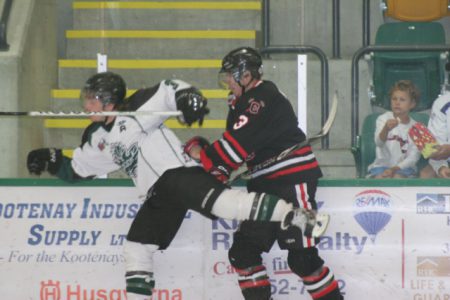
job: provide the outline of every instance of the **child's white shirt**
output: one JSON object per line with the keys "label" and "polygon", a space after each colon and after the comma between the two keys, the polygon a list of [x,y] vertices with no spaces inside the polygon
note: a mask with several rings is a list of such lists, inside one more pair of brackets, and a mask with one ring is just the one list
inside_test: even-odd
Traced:
{"label": "child's white shirt", "polygon": [[376,128],[374,137],[376,146],[376,156],[375,160],[368,168],[369,170],[376,167],[386,167],[390,168],[396,166],[402,169],[411,168],[417,171],[417,163],[420,158],[420,153],[419,151],[408,134],[409,129],[417,122],[411,118],[407,124],[400,123],[388,132],[386,141],[382,141],[379,136],[387,121],[395,118],[392,111],[388,111],[378,117],[376,121]]}

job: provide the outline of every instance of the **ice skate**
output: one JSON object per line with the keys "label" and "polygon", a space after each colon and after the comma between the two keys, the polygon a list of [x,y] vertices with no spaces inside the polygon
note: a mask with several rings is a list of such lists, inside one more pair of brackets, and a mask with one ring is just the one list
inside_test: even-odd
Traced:
{"label": "ice skate", "polygon": [[307,210],[302,208],[294,208],[293,210],[289,211],[286,215],[284,219],[281,223],[281,227],[284,231],[290,226],[295,226],[301,229],[304,235],[308,237],[314,237],[314,238],[322,236],[325,232],[328,226],[330,218],[328,214],[318,214],[311,210]]}

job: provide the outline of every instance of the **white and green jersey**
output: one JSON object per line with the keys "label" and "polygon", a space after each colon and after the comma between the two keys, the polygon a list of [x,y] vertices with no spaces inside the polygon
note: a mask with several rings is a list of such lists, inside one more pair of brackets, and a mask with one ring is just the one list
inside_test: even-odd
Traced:
{"label": "white and green jersey", "polygon": [[[144,197],[149,189],[166,170],[183,166],[192,166],[196,164],[193,160],[183,153],[182,144],[173,132],[163,124],[167,116],[150,115],[126,116],[115,117],[115,121],[109,124],[99,123],[93,123],[85,130],[81,146],[75,149],[71,163],[71,167],[76,174],[83,178],[103,175],[121,169],[131,177],[139,190]],[[191,87],[187,83],[177,80],[166,80],[151,88],[139,90],[127,99],[127,110],[146,111],[176,111],[175,93],[180,90]]]}

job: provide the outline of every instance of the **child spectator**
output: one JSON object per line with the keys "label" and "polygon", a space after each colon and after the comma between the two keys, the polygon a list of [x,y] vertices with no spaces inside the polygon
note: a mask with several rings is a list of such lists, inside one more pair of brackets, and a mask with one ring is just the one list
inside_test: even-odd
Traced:
{"label": "child spectator", "polygon": [[401,80],[396,82],[389,92],[391,106],[391,110],[384,113],[377,118],[375,134],[376,154],[375,160],[368,168],[368,178],[407,178],[417,176],[417,163],[420,157],[420,153],[408,134],[409,129],[417,122],[409,116],[410,111],[417,105],[419,97],[419,91],[411,81],[407,80]]}
{"label": "child spectator", "polygon": [[446,178],[450,178],[450,101],[450,93],[448,90],[435,100],[432,107],[430,119],[427,127],[434,136],[439,144],[435,148],[436,151],[430,156],[429,163],[425,168],[421,170],[420,177],[423,178],[433,178],[437,177]]}

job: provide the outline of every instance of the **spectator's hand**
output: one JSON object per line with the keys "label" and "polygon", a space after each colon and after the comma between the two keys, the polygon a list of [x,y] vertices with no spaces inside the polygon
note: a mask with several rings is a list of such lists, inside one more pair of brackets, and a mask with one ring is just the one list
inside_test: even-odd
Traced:
{"label": "spectator's hand", "polygon": [[450,178],[450,168],[448,167],[442,167],[439,169],[439,173],[438,176],[442,178]]}
{"label": "spectator's hand", "polygon": [[397,171],[401,169],[397,166],[394,166],[394,167],[386,169],[381,175],[381,178],[393,178],[396,172]]}
{"label": "spectator's hand", "polygon": [[440,160],[445,160],[449,158],[450,156],[450,144],[445,144],[443,145],[437,145],[433,147],[436,150],[430,156],[431,159]]}
{"label": "spectator's hand", "polygon": [[390,119],[386,121],[385,127],[387,131],[389,131],[396,127],[399,123],[400,122],[396,119]]}
{"label": "spectator's hand", "polygon": [[387,169],[381,174],[381,178],[392,178],[394,174],[394,170],[392,169]]}
{"label": "spectator's hand", "polygon": [[42,172],[47,171],[54,176],[57,173],[62,162],[62,152],[60,149],[50,148],[41,148],[43,149],[38,149],[30,151],[27,158],[27,166],[28,170],[31,174],[40,175]]}

